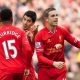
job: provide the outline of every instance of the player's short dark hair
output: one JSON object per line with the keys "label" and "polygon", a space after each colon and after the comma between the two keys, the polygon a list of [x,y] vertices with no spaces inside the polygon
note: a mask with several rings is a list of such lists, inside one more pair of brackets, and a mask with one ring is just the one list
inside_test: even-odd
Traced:
{"label": "player's short dark hair", "polygon": [[25,17],[25,15],[31,18],[33,22],[35,22],[37,17],[36,13],[33,11],[29,11],[31,10],[27,11],[26,11],[24,15]]}
{"label": "player's short dark hair", "polygon": [[48,17],[48,13],[51,11],[55,11],[56,9],[52,7],[51,8],[47,8],[43,13],[43,18]]}
{"label": "player's short dark hair", "polygon": [[3,8],[2,10],[1,8],[0,15],[0,20],[3,22],[8,21],[12,21],[12,13],[11,9],[7,8]]}
{"label": "player's short dark hair", "polygon": [[[1,15],[0,17],[0,23],[1,21]],[[1,14],[1,9],[0,11],[0,16]]]}

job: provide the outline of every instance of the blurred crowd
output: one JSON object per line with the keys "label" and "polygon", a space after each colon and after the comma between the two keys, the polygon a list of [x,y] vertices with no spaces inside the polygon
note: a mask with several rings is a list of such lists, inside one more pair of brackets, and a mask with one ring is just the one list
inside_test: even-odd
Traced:
{"label": "blurred crowd", "polygon": [[[23,13],[24,15],[25,11],[32,10],[36,12],[37,14],[37,20],[35,24],[36,25],[38,25],[38,27],[39,25],[38,30],[41,30],[44,26],[43,22],[42,21],[43,17],[42,19],[42,15],[45,9],[49,7],[55,7],[58,12],[59,16],[59,18],[58,25],[65,28],[74,36],[79,40],[80,40],[80,0],[0,0],[0,8],[5,7],[5,6],[10,7],[13,12],[14,20],[14,21],[13,25],[18,26],[16,27],[22,28],[22,21]],[[67,80],[80,80],[80,49],[76,48],[65,41],[65,58],[68,71],[67,74]],[[35,68],[37,72],[36,64],[37,66],[37,58],[35,54],[33,57],[33,63],[35,67]]]}

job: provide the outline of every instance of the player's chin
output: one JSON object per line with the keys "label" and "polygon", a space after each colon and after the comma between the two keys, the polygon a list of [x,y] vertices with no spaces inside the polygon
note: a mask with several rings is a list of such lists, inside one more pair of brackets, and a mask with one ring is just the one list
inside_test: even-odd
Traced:
{"label": "player's chin", "polygon": [[25,26],[24,25],[24,30],[28,30],[29,29]]}
{"label": "player's chin", "polygon": [[58,25],[58,22],[53,22],[52,26],[53,25],[54,26]]}

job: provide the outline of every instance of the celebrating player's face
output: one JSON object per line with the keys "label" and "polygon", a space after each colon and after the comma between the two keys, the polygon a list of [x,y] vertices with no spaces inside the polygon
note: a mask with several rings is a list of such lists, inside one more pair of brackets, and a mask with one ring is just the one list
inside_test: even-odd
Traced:
{"label": "celebrating player's face", "polygon": [[29,30],[30,28],[33,24],[32,19],[29,17],[26,16],[26,14],[23,18],[22,22],[23,24],[23,29],[25,30]]}
{"label": "celebrating player's face", "polygon": [[49,14],[48,19],[48,23],[52,26],[59,24],[58,23],[58,16],[57,11],[50,11]]}

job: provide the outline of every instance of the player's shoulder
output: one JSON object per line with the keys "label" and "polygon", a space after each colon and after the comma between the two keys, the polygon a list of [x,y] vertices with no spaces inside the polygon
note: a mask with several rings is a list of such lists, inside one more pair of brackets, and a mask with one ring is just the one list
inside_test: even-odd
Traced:
{"label": "player's shoulder", "polygon": [[23,33],[24,33],[24,30],[21,29],[17,27],[12,25],[13,29],[18,32]]}
{"label": "player's shoulder", "polygon": [[43,34],[45,30],[45,27],[39,31],[38,32],[36,35],[38,36],[39,35]]}
{"label": "player's shoulder", "polygon": [[46,27],[45,27],[39,31],[38,30],[38,34],[44,33],[44,32],[46,29]]}
{"label": "player's shoulder", "polygon": [[62,31],[67,30],[63,27],[59,26],[57,26],[57,30],[58,29]]}

